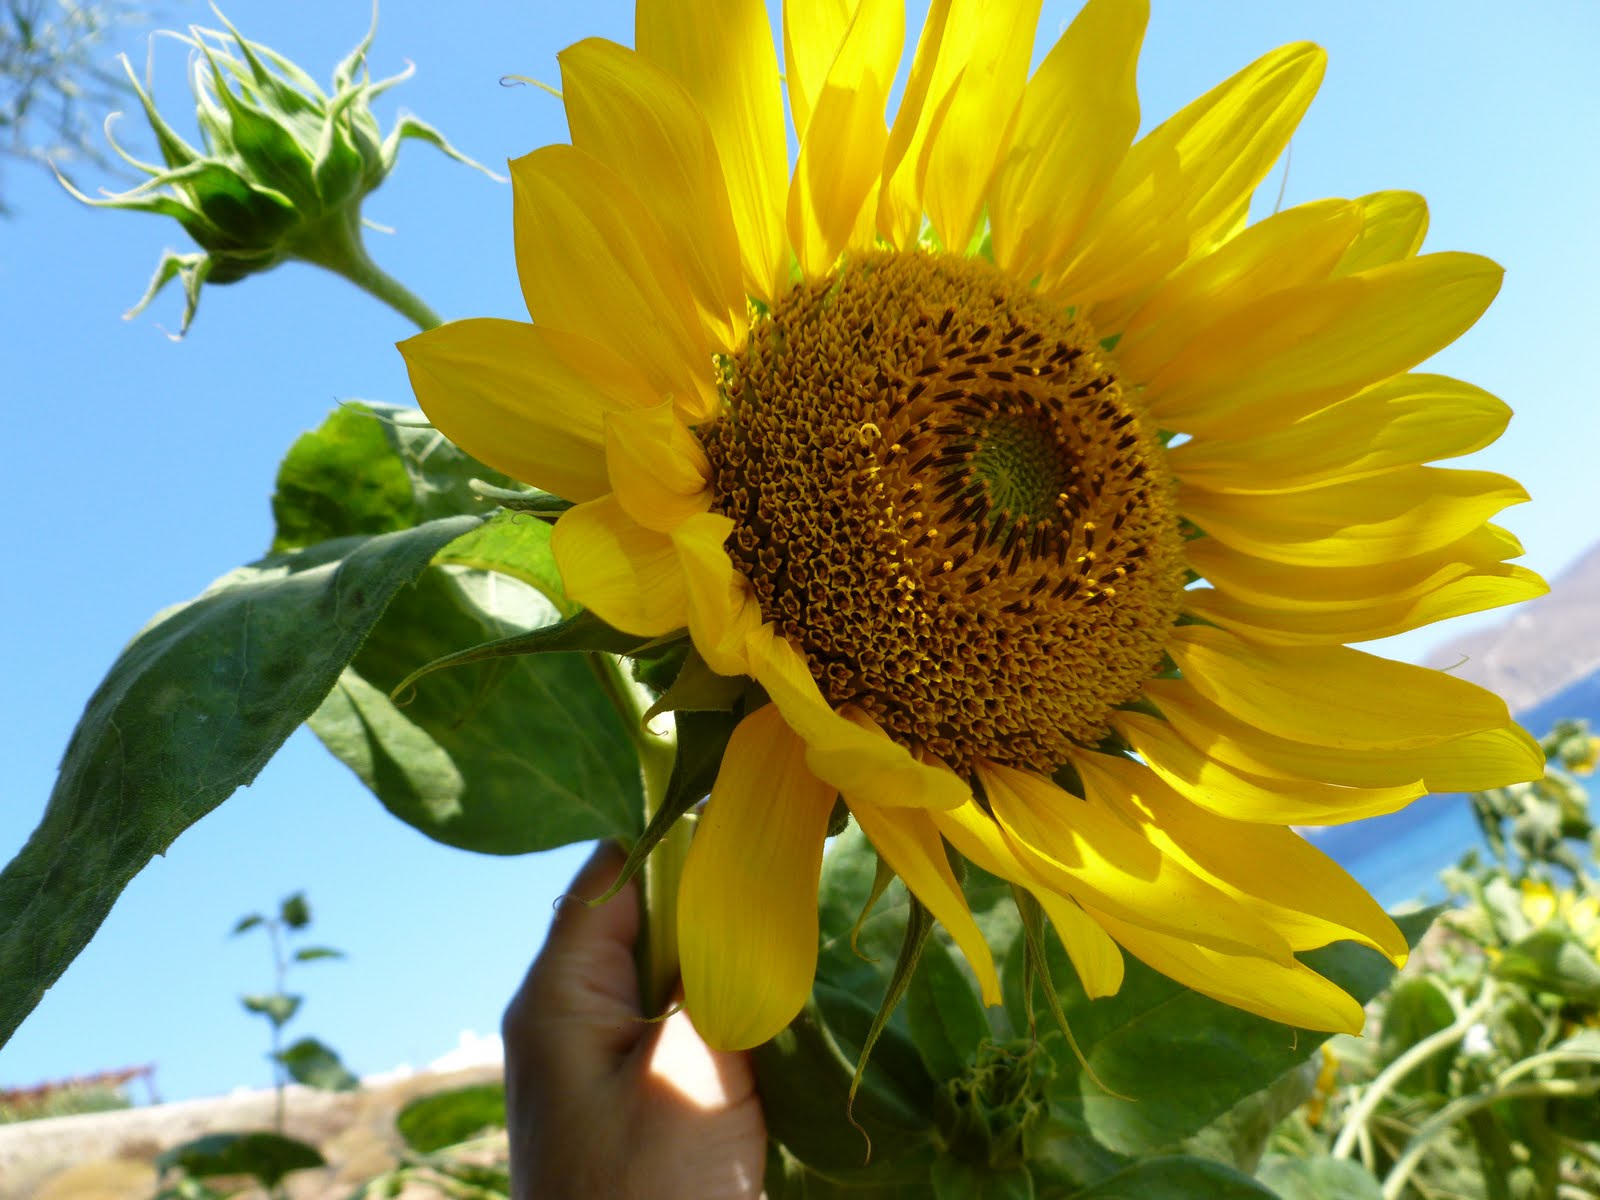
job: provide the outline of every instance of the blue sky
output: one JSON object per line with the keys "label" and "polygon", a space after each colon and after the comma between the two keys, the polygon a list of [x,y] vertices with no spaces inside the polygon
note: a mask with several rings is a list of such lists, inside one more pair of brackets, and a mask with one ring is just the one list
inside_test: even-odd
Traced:
{"label": "blue sky", "polygon": [[[0,225],[0,404],[13,450],[0,480],[0,507],[11,513],[9,585],[0,595],[6,685],[0,689],[0,746],[9,769],[0,818],[0,858],[20,849],[41,811],[80,708],[118,651],[153,613],[264,551],[272,532],[267,499],[277,461],[295,437],[343,399],[410,400],[394,341],[410,332],[404,321],[339,281],[299,265],[205,295],[190,337],[174,344],[181,303],[174,292],[133,322],[121,321],[166,246],[186,248],[177,226],[148,216],[90,210],[71,201],[48,177],[14,168],[4,182],[15,217]],[[1432,365],[1496,391],[1518,411],[1510,432],[1471,464],[1518,476],[1536,499],[1506,515],[1536,569],[1555,574],[1594,541],[1600,420],[1588,363],[1597,317],[1600,92],[1593,73],[1600,9],[1586,0],[1547,0],[1535,6],[1439,1],[1155,0],[1140,80],[1148,126],[1275,44],[1308,37],[1329,49],[1329,76],[1294,145],[1285,204],[1398,186],[1424,192],[1433,208],[1428,248],[1480,251],[1507,266],[1506,288],[1486,319]],[[328,1040],[361,1073],[431,1060],[451,1047],[462,1029],[489,1031],[543,935],[552,902],[584,853],[579,848],[502,861],[439,847],[394,820],[308,735],[299,733],[255,782],[187,833],[129,887],[94,940],[0,1054],[0,1087],[154,1061],[161,1093],[175,1099],[268,1082],[261,1032],[233,998],[271,983],[264,945],[225,937],[235,917],[304,887],[316,913],[316,938],[348,950],[350,961],[309,965],[299,981],[309,1000],[293,1029]],[[371,62],[384,75],[414,60],[418,73],[379,106],[386,125],[401,104],[442,129],[463,151],[493,166],[565,135],[559,103],[540,90],[500,84],[509,73],[557,81],[556,50],[586,35],[630,40],[631,5],[607,0],[581,5],[493,0],[456,7],[388,0]],[[446,316],[523,316],[512,256],[509,190],[414,143],[366,213],[397,232],[368,239],[373,256]],[[366,28],[366,0],[234,0],[227,12],[240,27],[323,78]],[[176,119],[188,106],[181,50],[168,41],[156,53],[157,101]],[[1434,628],[1396,640],[1386,651],[1415,659],[1455,630]],[[1047,2],[1039,55],[1077,6]],[[132,149],[150,149],[132,116],[118,130]],[[201,6],[170,0],[167,12],[202,21]],[[142,36],[124,47],[142,64]]]}

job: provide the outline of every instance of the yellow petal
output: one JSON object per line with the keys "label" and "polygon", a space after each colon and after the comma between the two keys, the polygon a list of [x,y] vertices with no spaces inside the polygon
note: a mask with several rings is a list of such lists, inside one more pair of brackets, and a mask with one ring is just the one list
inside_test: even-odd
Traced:
{"label": "yellow petal", "polygon": [[1026,86],[1011,141],[997,172],[989,209],[995,262],[1020,280],[1032,280],[1060,268],[1136,134],[1140,115],[1135,74],[1148,16],[1148,0],[1088,0]]}
{"label": "yellow petal", "polygon": [[552,533],[551,544],[567,595],[616,628],[644,637],[656,637],[685,626],[687,618],[684,578],[677,553],[669,537],[640,526],[629,517],[613,495],[576,506],[562,514]]}
{"label": "yellow petal", "polygon": [[735,522],[720,514],[710,512],[688,518],[674,529],[671,535],[683,568],[688,609],[688,625],[693,641],[703,660],[716,673],[731,676],[750,674],[747,642],[762,621],[759,605],[742,574],[738,573],[724,547]]}
{"label": "yellow petal", "polygon": [[1358,478],[1394,468],[1469,454],[1492,443],[1504,431],[1512,413],[1508,405],[1482,389],[1456,379],[1430,374],[1399,374],[1280,429],[1233,438],[1195,438],[1175,448],[1169,453],[1169,464],[1180,479],[1215,492],[1263,493],[1296,489],[1322,483]]}
{"label": "yellow petal", "polygon": [[921,36],[901,104],[887,144],[879,203],[878,232],[901,249],[916,243],[924,209],[951,253],[962,254],[973,232],[1024,86],[1041,0],[934,0]]}
{"label": "yellow petal", "polygon": [[562,92],[573,145],[597,159],[623,179],[660,225],[696,304],[707,339],[719,350],[730,351],[742,342],[747,325],[747,308],[739,263],[739,249],[717,147],[704,117],[684,87],[637,52],[602,39],[592,37],[561,52]]}
{"label": "yellow petal", "polygon": [[1398,928],[1371,896],[1333,860],[1285,826],[1230,820],[1205,811],[1162,783],[1148,767],[1128,759],[1084,751],[1071,758],[1089,794],[1097,794],[1138,823],[1158,848],[1259,916],[1284,935],[1297,952],[1344,940],[1354,940],[1382,952],[1398,966],[1403,965],[1409,949]]}
{"label": "yellow petal", "polygon": [[651,408],[607,415],[605,429],[607,468],[617,500],[629,516],[645,528],[667,533],[687,518],[707,511],[711,503],[710,464],[703,447],[675,413],[671,403],[663,403]]}
{"label": "yellow petal", "polygon": [[813,111],[827,76],[859,6],[859,0],[783,0],[784,74],[797,144],[804,144]]}
{"label": "yellow petal", "polygon": [[1086,995],[1091,999],[1112,995],[1121,989],[1125,966],[1121,951],[1109,934],[1070,897],[1060,896],[1041,886],[1034,894],[1049,917],[1074,967]]}
{"label": "yellow petal", "polygon": [[1269,53],[1173,116],[1132,147],[1105,193],[1082,238],[1080,252],[1058,277],[1044,281],[1045,288],[1066,302],[1086,307],[1142,293],[1232,222],[1241,206],[1281,153],[1319,86],[1325,67],[1326,53],[1310,43],[1295,43]]}
{"label": "yellow petal", "polygon": [[639,0],[636,9],[636,44],[639,52],[670,74],[689,92],[704,114],[718,149],[740,247],[745,291],[770,305],[786,291],[789,259],[784,230],[784,199],[788,176],[788,158],[777,62],[765,5],[758,0],[710,0],[702,4],[687,4],[680,0]]}
{"label": "yellow petal", "polygon": [[1416,255],[1422,245],[1428,226],[1428,212],[1425,199],[1416,193],[1405,191],[1383,191],[1364,196],[1358,201],[1363,211],[1363,231],[1335,267],[1335,274],[1352,274]]}
{"label": "yellow petal", "polygon": [[1231,311],[1203,330],[1149,379],[1145,395],[1151,414],[1166,428],[1199,436],[1246,436],[1265,426],[1285,424],[1343,398],[1379,380],[1414,367],[1465,332],[1480,317],[1499,290],[1503,271],[1483,257],[1451,252],[1411,258],[1356,274],[1283,291]]}
{"label": "yellow petal", "polygon": [[953,807],[970,800],[970,789],[953,773],[941,765],[921,763],[862,715],[834,711],[820,692],[804,657],[768,623],[752,632],[747,643],[750,671],[808,745],[807,762],[813,772],[848,796],[859,795],[881,806]]}
{"label": "yellow petal", "polygon": [[475,457],[517,479],[575,501],[595,499],[609,491],[604,464],[603,420],[608,413],[633,411],[659,402],[642,374],[604,348],[576,334],[499,319],[483,318],[450,323],[399,343],[417,400],[437,429]]}
{"label": "yellow petal", "polygon": [[677,920],[685,1008],[707,1044],[724,1052],[749,1049],[773,1037],[799,1012],[812,987],[818,949],[818,888],[822,851],[836,790],[814,778],[804,765],[804,745],[770,704],[744,718],[729,739],[708,803],[691,842],[680,885]]}
{"label": "yellow petal", "polygon": [[1297,961],[1279,962],[1260,957],[1222,953],[1169,936],[1158,934],[1089,907],[1085,910],[1130,952],[1163,975],[1221,1002],[1298,1028],[1356,1034],[1362,1030],[1365,1014],[1361,1005],[1336,985]]}
{"label": "yellow petal", "polygon": [[1125,377],[1137,380],[1155,377],[1167,360],[1225,314],[1281,291],[1324,279],[1361,229],[1360,211],[1351,202],[1326,199],[1280,212],[1250,227],[1209,254],[1191,259],[1177,268],[1124,323],[1108,304],[1096,306],[1090,317],[1097,329],[1122,329],[1115,358]]}
{"label": "yellow petal", "polygon": [[1039,901],[1051,919],[1087,994],[1092,998],[1113,994],[1121,987],[1123,964],[1120,952],[1100,927],[1086,917],[1074,899],[1057,893],[1026,867],[992,817],[974,801],[949,810],[929,810],[929,815],[948,842],[969,861],[990,874],[1028,889]]}
{"label": "yellow petal", "polygon": [[1527,500],[1527,493],[1515,480],[1493,473],[1416,466],[1391,469],[1377,476],[1333,483],[1262,497],[1208,491],[1186,483],[1179,488],[1179,504],[1184,514],[1210,536],[1248,554],[1280,562],[1313,567],[1370,565],[1427,554],[1465,537],[1502,509]]}
{"label": "yellow petal", "polygon": [[711,361],[712,347],[704,333],[697,308],[659,224],[620,177],[593,158],[570,146],[551,144],[511,163],[515,208],[516,257],[525,300],[535,323],[584,334],[640,369],[660,397],[672,399],[688,420],[699,421],[713,413],[717,402]]}
{"label": "yellow petal", "polygon": [[880,807],[863,797],[846,791],[845,798],[856,821],[886,863],[913,894],[948,931],[977,975],[985,1006],[1001,1004],[1000,985],[991,952],[968,907],[963,892],[952,871],[938,830],[928,812],[916,809]]}
{"label": "yellow petal", "polygon": [[904,8],[902,0],[861,0],[817,97],[799,154],[787,206],[788,232],[803,273],[810,278],[826,274],[860,225],[861,211],[879,178],[887,135],[884,114],[904,38]]}
{"label": "yellow petal", "polygon": [[1136,712],[1118,713],[1113,725],[1145,762],[1171,788],[1195,804],[1232,820],[1279,824],[1330,825],[1395,812],[1427,792],[1420,779],[1396,786],[1355,788],[1308,779],[1249,773],[1188,742],[1165,720]]}
{"label": "yellow petal", "polygon": [[1520,543],[1502,528],[1486,523],[1455,542],[1425,554],[1362,566],[1313,568],[1271,561],[1239,552],[1212,538],[1195,538],[1184,547],[1189,567],[1219,588],[1252,603],[1290,610],[1308,609],[1318,611],[1370,605],[1389,599],[1413,598],[1471,571],[1486,569],[1523,552]]}
{"label": "yellow petal", "polygon": [[1454,617],[1517,603],[1547,594],[1549,584],[1528,568],[1509,564],[1497,564],[1475,571],[1463,568],[1438,586],[1413,596],[1381,600],[1362,606],[1343,606],[1319,611],[1308,607],[1295,610],[1253,604],[1218,589],[1189,589],[1184,596],[1185,611],[1256,641],[1280,645],[1321,645],[1368,641],[1394,635]]}
{"label": "yellow petal", "polygon": [[1185,740],[1234,769],[1257,774],[1274,774],[1365,788],[1401,786],[1420,777],[1430,791],[1443,793],[1482,790],[1538,778],[1544,771],[1544,757],[1538,743],[1519,727],[1510,725],[1424,746],[1393,749],[1369,748],[1356,755],[1347,750],[1277,736],[1242,720],[1203,698],[1186,680],[1152,680],[1145,685],[1144,692]]}
{"label": "yellow petal", "polygon": [[1416,748],[1512,724],[1503,700],[1484,689],[1441,672],[1383,658],[1346,647],[1273,647],[1250,643],[1221,629],[1194,625],[1175,628],[1167,648],[1188,683],[1204,697],[1259,728],[1283,738],[1350,750]]}
{"label": "yellow petal", "polygon": [[1163,854],[1138,829],[1098,797],[1076,798],[1040,776],[980,761],[977,770],[991,808],[1016,856],[1052,890],[1117,914],[1128,921],[1217,947],[1290,957],[1288,943],[1261,920]]}

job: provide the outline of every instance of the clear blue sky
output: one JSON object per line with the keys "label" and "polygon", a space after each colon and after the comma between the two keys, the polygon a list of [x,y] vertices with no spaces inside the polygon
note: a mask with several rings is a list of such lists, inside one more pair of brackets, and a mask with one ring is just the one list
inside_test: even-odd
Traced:
{"label": "clear blue sky", "polygon": [[[148,216],[85,209],[41,175],[11,169],[4,184],[16,218],[0,224],[0,401],[12,447],[0,480],[0,509],[10,513],[8,585],[0,595],[5,687],[0,688],[0,746],[8,769],[0,819],[0,858],[14,854],[38,819],[80,708],[121,646],[154,613],[265,550],[271,530],[267,498],[279,456],[340,399],[410,400],[395,342],[406,323],[339,281],[298,265],[206,295],[187,341],[168,342],[181,308],[175,292],[132,323],[118,317],[140,294],[164,246],[184,247],[177,226]],[[1537,570],[1556,573],[1595,539],[1600,410],[1592,391],[1600,249],[1593,198],[1600,193],[1600,94],[1592,62],[1600,45],[1600,8],[1588,0],[1516,5],[1470,1],[1156,0],[1139,81],[1149,125],[1270,47],[1299,37],[1320,41],[1332,56],[1327,80],[1295,143],[1285,203],[1400,186],[1427,194],[1434,214],[1428,247],[1484,252],[1507,266],[1506,288],[1487,318],[1434,366],[1492,389],[1518,410],[1510,433],[1472,464],[1521,477],[1536,501],[1506,514]],[[318,937],[350,951],[349,962],[311,965],[300,979],[309,999],[294,1029],[326,1039],[361,1073],[430,1060],[450,1048],[460,1030],[492,1031],[582,850],[500,861],[439,847],[394,820],[308,735],[300,733],[258,779],[184,836],[128,888],[98,935],[0,1054],[0,1086],[154,1061],[162,1094],[177,1099],[268,1081],[259,1022],[240,1013],[234,995],[269,985],[264,946],[224,936],[236,916],[304,887],[315,909]],[[386,126],[401,104],[443,129],[465,152],[493,165],[565,136],[559,103],[534,88],[501,86],[507,73],[557,80],[556,50],[585,35],[630,40],[631,4],[490,0],[456,7],[388,0],[371,62],[384,75],[413,59],[418,73],[382,104]],[[446,316],[523,316],[512,256],[509,190],[414,143],[366,212],[397,234],[370,238],[374,256]],[[366,28],[367,0],[233,0],[230,17],[322,79]],[[174,117],[187,105],[181,50],[167,42],[157,55],[157,98]],[[1041,24],[1040,55],[1077,6],[1051,0]],[[1455,629],[1400,638],[1388,652],[1415,659]],[[119,130],[133,149],[150,149],[131,116]],[[170,0],[167,11],[204,22],[201,5]],[[142,64],[142,37],[125,47]]]}

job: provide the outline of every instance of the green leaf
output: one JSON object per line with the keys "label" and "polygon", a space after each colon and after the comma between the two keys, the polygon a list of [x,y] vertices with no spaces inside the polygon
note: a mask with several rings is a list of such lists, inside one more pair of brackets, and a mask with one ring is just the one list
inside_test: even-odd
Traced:
{"label": "green leaf", "polygon": [[169,1149],[157,1156],[155,1164],[160,1171],[179,1170],[198,1178],[238,1175],[254,1176],[271,1189],[290,1172],[324,1166],[327,1162],[316,1148],[303,1142],[267,1132],[212,1134]]}
{"label": "green leaf", "polygon": [[240,919],[231,932],[234,937],[263,924],[266,919],[260,914],[251,914]]}
{"label": "green leaf", "polygon": [[1567,930],[1555,924],[1537,930],[1506,949],[1493,967],[1495,977],[1519,983],[1530,988],[1553,993],[1572,1001],[1589,1004],[1600,1003],[1600,961]]}
{"label": "green leaf", "polygon": [[[389,694],[422,665],[465,647],[548,634],[551,606],[533,589],[503,575],[436,566],[396,600],[333,691],[308,722],[327,747],[359,776],[393,814],[438,842],[483,853],[517,854],[599,837],[632,841],[641,829],[643,808],[636,755],[621,720],[589,661],[582,654],[492,655],[426,676],[392,701]],[[595,629],[598,624],[575,618],[552,628]]]}
{"label": "green leaf", "polygon": [[931,1169],[932,1193],[935,1200],[1032,1200],[1035,1194],[1034,1181],[1025,1166],[999,1170],[945,1156],[936,1160]]}
{"label": "green leaf", "polygon": [[415,526],[419,515],[410,476],[394,449],[386,426],[367,406],[352,404],[337,407],[317,430],[297,438],[280,465],[272,505],[276,528],[272,551],[282,552],[337,537],[377,534]]}
{"label": "green leaf", "polygon": [[435,560],[438,564],[450,564],[500,572],[522,581],[542,593],[563,617],[570,617],[581,611],[565,594],[550,546],[551,525],[513,513],[497,513],[483,526],[446,547]]}
{"label": "green leaf", "polygon": [[1360,1164],[1352,1160],[1323,1156],[1312,1158],[1273,1157],[1265,1162],[1258,1176],[1261,1182],[1276,1192],[1281,1200],[1381,1200],[1382,1193],[1378,1181]]}
{"label": "green leaf", "polygon": [[419,1153],[430,1154],[469,1139],[486,1130],[506,1127],[505,1086],[497,1083],[470,1086],[424,1096],[407,1103],[395,1118],[397,1131],[411,1149]]}
{"label": "green leaf", "polygon": [[923,949],[922,960],[907,992],[906,1005],[910,1035],[926,1067],[935,1080],[947,1080],[962,1074],[972,1060],[977,1044],[992,1034],[979,997],[940,939],[929,938]]}
{"label": "green leaf", "polygon": [[1272,1192],[1247,1176],[1223,1164],[1188,1156],[1166,1156],[1145,1159],[1092,1187],[1074,1194],[1074,1200],[1230,1200],[1276,1200]]}
{"label": "green leaf", "polygon": [[342,959],[346,957],[344,952],[330,947],[317,946],[298,949],[292,958],[297,962],[307,962],[328,959]]}
{"label": "green leaf", "polygon": [[336,1053],[322,1042],[310,1037],[298,1040],[277,1056],[294,1080],[302,1084],[327,1091],[353,1091],[360,1086],[360,1080],[344,1066]]}
{"label": "green leaf", "polygon": [[295,930],[303,929],[311,923],[311,913],[303,892],[298,892],[282,900],[280,908],[280,919],[287,928]]}
{"label": "green leaf", "polygon": [[303,996],[279,993],[271,994],[250,994],[239,997],[243,1007],[250,1012],[267,1017],[275,1027],[281,1028],[285,1024],[295,1015],[303,1000]]}
{"label": "green leaf", "polygon": [[253,778],[293,730],[314,710],[400,588],[415,578],[440,547],[479,524],[476,517],[457,517],[374,538],[347,539],[268,559],[231,573],[198,599],[161,615],[125,649],[89,702],[65,754],[57,784],[43,818],[25,847],[0,874],[0,1042],[11,1033],[92,936],[129,880],[184,830]]}

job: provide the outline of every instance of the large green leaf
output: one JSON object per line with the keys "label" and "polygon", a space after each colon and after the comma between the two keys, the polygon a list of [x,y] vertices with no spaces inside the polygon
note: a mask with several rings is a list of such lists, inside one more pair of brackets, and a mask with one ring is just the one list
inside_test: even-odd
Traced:
{"label": "large green leaf", "polygon": [[437,841],[472,851],[514,855],[582,840],[636,837],[642,826],[643,807],[636,755],[587,655],[568,653],[503,657],[432,672],[392,701],[389,693],[418,667],[448,653],[548,624],[556,614],[535,590],[502,574],[435,566],[395,603],[309,724],[331,751],[353,769],[393,814]]}
{"label": "large green leaf", "polygon": [[504,1084],[473,1085],[427,1095],[408,1102],[396,1117],[396,1129],[410,1148],[420,1153],[429,1154],[464,1141],[487,1129],[506,1127],[506,1105]]}
{"label": "large green leaf", "polygon": [[1268,1159],[1259,1173],[1259,1179],[1277,1193],[1281,1200],[1382,1200],[1379,1182],[1360,1164],[1351,1160],[1322,1156],[1313,1158],[1276,1157]]}
{"label": "large green leaf", "polygon": [[1276,1200],[1272,1192],[1247,1176],[1229,1167],[1209,1160],[1186,1156],[1164,1156],[1145,1159],[1088,1189],[1074,1193],[1075,1200],[1238,1200]]}
{"label": "large green leaf", "polygon": [[269,1132],[211,1134],[165,1151],[156,1158],[156,1167],[163,1171],[179,1169],[196,1178],[248,1175],[253,1176],[272,1189],[285,1175],[295,1171],[324,1166],[326,1161],[316,1148],[300,1141]]}
{"label": "large green leaf", "polygon": [[160,615],[121,655],[91,699],[74,733],[44,817],[24,848],[0,875],[0,1040],[5,1040],[88,941],[130,879],[187,828],[255,776],[298,724],[315,709],[399,589],[414,579],[443,545],[480,524],[478,517],[460,516],[377,537],[344,539],[252,564],[229,574],[197,599]]}

